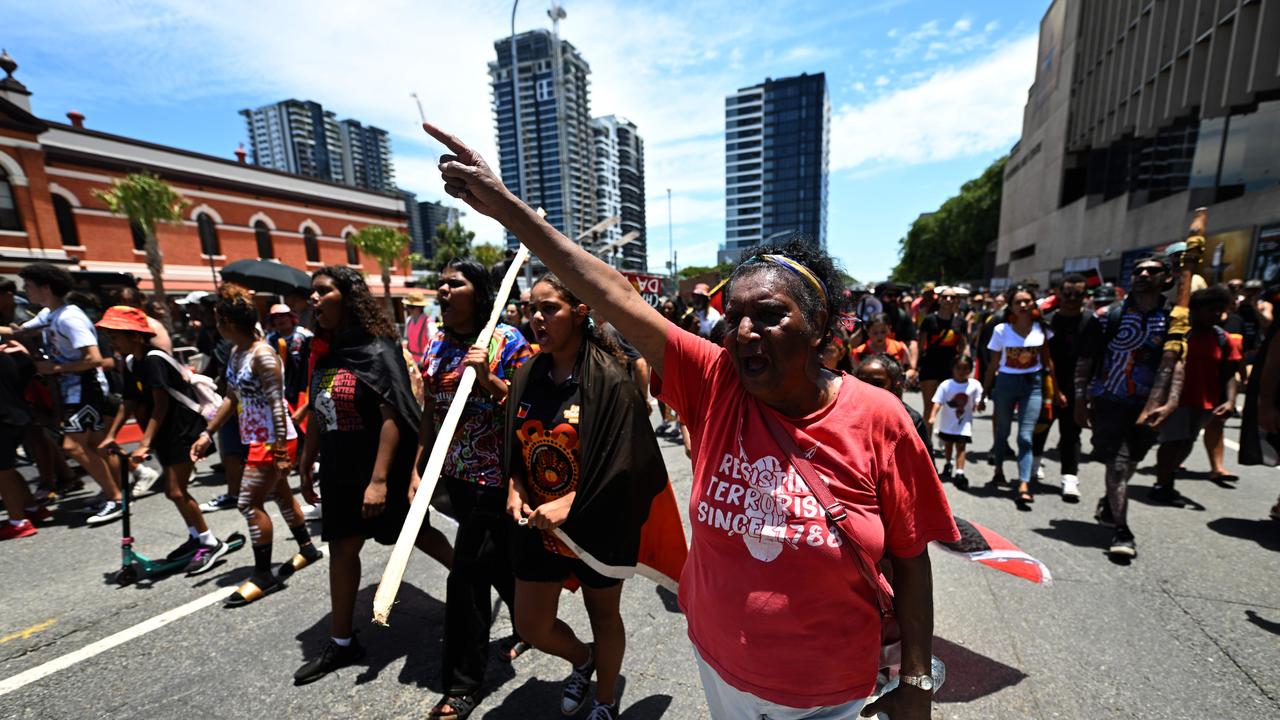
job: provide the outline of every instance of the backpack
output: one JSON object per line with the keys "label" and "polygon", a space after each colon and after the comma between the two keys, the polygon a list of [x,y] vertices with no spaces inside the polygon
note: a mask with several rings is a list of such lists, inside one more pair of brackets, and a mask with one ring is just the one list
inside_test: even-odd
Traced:
{"label": "backpack", "polygon": [[194,373],[188,368],[180,364],[171,355],[161,350],[155,349],[148,352],[148,356],[161,357],[173,367],[191,388],[195,397],[195,401],[171,387],[167,389],[171,397],[202,417],[208,422],[212,420],[223,403],[223,397],[217,392],[215,381],[210,377]]}

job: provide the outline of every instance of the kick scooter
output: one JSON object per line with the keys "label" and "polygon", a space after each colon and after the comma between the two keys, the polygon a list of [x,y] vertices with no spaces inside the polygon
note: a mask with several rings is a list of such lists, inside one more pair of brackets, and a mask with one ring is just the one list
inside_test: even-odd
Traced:
{"label": "kick scooter", "polygon": [[[116,584],[121,587],[127,586],[141,579],[161,576],[184,568],[195,554],[195,550],[171,559],[150,559],[134,548],[135,539],[131,534],[132,478],[130,471],[130,456],[117,448],[112,450],[119,458],[121,467],[122,511],[122,565],[114,579]],[[246,538],[242,533],[236,532],[224,539],[229,551],[235,551],[245,544]]]}

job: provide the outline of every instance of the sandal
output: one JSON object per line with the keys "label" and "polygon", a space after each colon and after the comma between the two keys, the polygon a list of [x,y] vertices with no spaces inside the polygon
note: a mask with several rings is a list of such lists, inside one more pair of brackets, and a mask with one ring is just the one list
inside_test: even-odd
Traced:
{"label": "sandal", "polygon": [[506,649],[505,659],[509,662],[513,662],[523,654],[533,648],[530,644],[524,641],[517,636],[513,636],[508,639],[516,641]]}
{"label": "sandal", "polygon": [[1025,489],[1019,489],[1017,496],[1017,502],[1024,504],[1030,504],[1034,502],[1034,496],[1030,491],[1029,483],[1022,483],[1025,487]]}
{"label": "sandal", "polygon": [[1209,479],[1213,482],[1220,484],[1231,483],[1238,483],[1240,480],[1239,476],[1229,473],[1224,473],[1216,475],[1211,475]]}
{"label": "sandal", "polygon": [[289,577],[297,571],[302,569],[318,561],[324,557],[324,553],[318,549],[313,545],[309,545],[297,553],[288,561],[281,564],[277,570],[276,575],[277,579],[283,580]]}
{"label": "sandal", "polygon": [[224,603],[224,608],[233,608],[242,607],[250,604],[285,587],[284,583],[269,575],[265,577],[254,576],[242,584]]}
{"label": "sandal", "polygon": [[[430,711],[429,717],[439,720],[465,720],[473,713],[478,703],[474,695],[463,695],[459,696],[445,695]],[[452,709],[449,711],[442,710],[446,706]]]}

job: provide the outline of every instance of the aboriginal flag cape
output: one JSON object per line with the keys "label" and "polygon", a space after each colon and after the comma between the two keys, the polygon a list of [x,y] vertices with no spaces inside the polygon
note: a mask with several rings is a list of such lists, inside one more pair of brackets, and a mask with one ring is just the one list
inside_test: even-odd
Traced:
{"label": "aboriginal flag cape", "polygon": [[[593,343],[585,342],[580,364],[581,420],[579,424],[581,475],[569,517],[555,534],[596,573],[624,580],[637,572],[674,591],[688,552],[678,508],[657,441],[648,419],[644,399],[623,365]],[[521,425],[515,413],[531,376],[548,373],[552,357],[541,352],[516,370],[508,396],[503,465],[509,477],[512,462],[520,462],[515,431]]]}
{"label": "aboriginal flag cape", "polygon": [[[363,329],[353,329],[335,337],[313,340],[311,351],[312,367],[310,397],[317,397],[315,384],[326,369],[345,368],[395,410],[400,438],[387,480],[388,486],[386,512],[403,516],[408,510],[407,493],[417,448],[417,440],[421,414],[412,391],[409,376],[399,345],[394,339],[373,336]],[[389,540],[379,537],[375,539],[383,543],[396,541],[393,535]],[[401,523],[387,524],[398,532]]]}

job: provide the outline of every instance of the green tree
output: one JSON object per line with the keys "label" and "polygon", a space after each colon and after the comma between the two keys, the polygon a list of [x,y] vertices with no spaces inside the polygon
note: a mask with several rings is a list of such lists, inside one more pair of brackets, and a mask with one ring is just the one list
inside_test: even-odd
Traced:
{"label": "green tree", "polygon": [[979,177],[965,183],[957,195],[946,200],[935,212],[922,215],[914,221],[900,244],[899,261],[891,273],[892,280],[911,283],[926,281],[950,282],[980,279],[986,246],[998,235],[1003,176],[1007,155],[992,163]]}
{"label": "green tree", "polygon": [[[159,222],[179,222],[182,218],[182,210],[191,204],[162,179],[152,173],[132,173],[122,179],[114,180],[107,191],[94,191],[94,195],[105,203],[111,212],[127,217],[131,223],[142,229],[145,237],[145,260],[153,283],[154,295],[161,300],[165,298],[163,254],[158,244],[155,232]],[[168,329],[173,330],[167,312],[161,319]]]}
{"label": "green tree", "polygon": [[679,269],[678,274],[679,278],[683,279],[687,279],[710,272],[714,272],[722,279],[727,278],[738,264],[731,262],[726,262],[711,266],[689,266]]}
{"label": "green tree", "polygon": [[448,225],[442,223],[436,226],[434,237],[433,269],[437,272],[442,271],[446,263],[455,258],[470,258],[472,254],[471,244],[475,237],[475,233],[467,230],[459,223]]}
{"label": "green tree", "polygon": [[392,228],[381,225],[369,225],[362,228],[350,237],[350,243],[363,253],[376,259],[380,267],[385,299],[389,310],[393,309],[390,288],[391,272],[396,262],[405,257],[405,252],[410,242],[409,236]]}
{"label": "green tree", "polygon": [[487,243],[475,246],[472,250],[472,258],[486,267],[491,267],[503,261],[505,257],[505,253],[503,249],[496,245]]}

